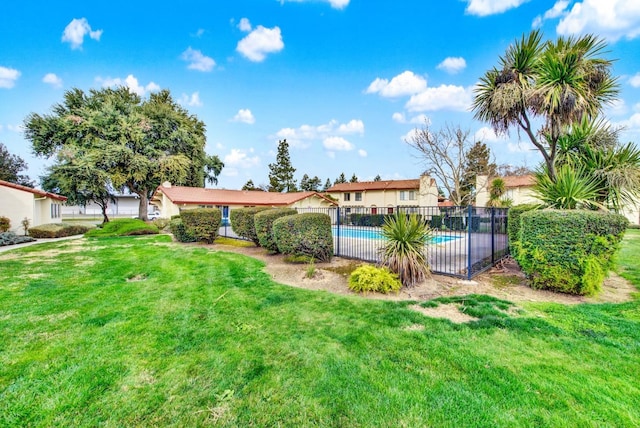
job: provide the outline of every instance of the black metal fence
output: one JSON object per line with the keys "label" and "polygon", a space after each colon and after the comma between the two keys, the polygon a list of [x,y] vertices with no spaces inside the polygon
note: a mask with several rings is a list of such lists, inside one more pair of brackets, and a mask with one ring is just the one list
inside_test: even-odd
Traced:
{"label": "black metal fence", "polygon": [[[431,240],[425,244],[432,272],[469,279],[489,268],[508,254],[507,225],[507,209],[470,207],[403,207],[385,208],[386,213],[379,213],[380,208],[344,207],[298,209],[298,212],[320,212],[331,216],[335,256],[362,260],[376,263],[380,261],[379,252],[385,241],[380,232],[385,219],[391,211],[397,213],[416,214],[433,229]],[[222,236],[236,237],[229,225],[220,229]]]}

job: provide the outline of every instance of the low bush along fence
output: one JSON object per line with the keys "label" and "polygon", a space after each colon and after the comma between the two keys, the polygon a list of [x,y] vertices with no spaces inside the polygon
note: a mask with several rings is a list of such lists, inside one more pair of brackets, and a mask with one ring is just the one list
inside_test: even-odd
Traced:
{"label": "low bush along fence", "polygon": [[331,260],[333,253],[333,239],[331,227],[331,219],[329,215],[320,213],[305,213],[281,217],[277,219],[273,222],[273,236],[277,245],[278,251],[286,255],[300,256],[307,257],[322,262]]}
{"label": "low bush along fence", "polygon": [[612,267],[612,259],[618,249],[628,223],[627,219],[621,215],[605,212],[574,210],[530,210],[519,215],[519,225],[517,229],[517,236],[513,244],[517,261],[529,279],[532,287],[582,295],[592,295],[600,290],[605,276]]}
{"label": "low bush along fence", "polygon": [[196,241],[201,241],[210,244],[214,242],[218,235],[222,217],[221,209],[213,208],[199,208],[195,209],[185,210],[181,212],[180,216],[184,225],[186,232],[193,236]]}
{"label": "low bush along fence", "polygon": [[230,211],[230,221],[233,232],[239,237],[253,242],[254,244],[259,245],[259,241],[255,226],[254,218],[257,213],[269,209],[268,207],[252,207],[246,208],[235,209]]}
{"label": "low bush along fence", "polygon": [[276,208],[257,212],[254,217],[255,233],[257,234],[259,245],[264,248],[273,253],[275,253],[279,251],[275,238],[273,235],[272,226],[276,219],[287,216],[296,215],[297,213],[296,209],[286,208]]}

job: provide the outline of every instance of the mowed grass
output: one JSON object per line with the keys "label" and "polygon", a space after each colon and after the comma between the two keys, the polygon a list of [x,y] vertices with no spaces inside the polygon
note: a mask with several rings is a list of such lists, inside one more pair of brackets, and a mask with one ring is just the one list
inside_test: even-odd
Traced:
{"label": "mowed grass", "polygon": [[[493,306],[479,312],[479,321],[461,325],[427,317],[408,308],[412,303],[385,302],[298,289],[274,283],[257,260],[240,255],[172,243],[167,235],[138,237],[87,239],[38,245],[0,254],[0,427],[27,426],[333,426],[338,427],[513,426],[639,426],[640,417],[640,303],[564,305],[539,303],[527,305],[517,314],[496,316],[493,308],[509,307],[509,303],[473,296],[474,303]],[[640,234],[632,230],[627,236],[620,259],[621,273],[640,285]]]}

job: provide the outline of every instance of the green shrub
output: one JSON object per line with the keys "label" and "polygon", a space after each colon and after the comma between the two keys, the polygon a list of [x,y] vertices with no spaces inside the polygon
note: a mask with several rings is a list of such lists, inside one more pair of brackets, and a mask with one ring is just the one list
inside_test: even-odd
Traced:
{"label": "green shrub", "polygon": [[273,237],[280,252],[286,255],[305,256],[312,257],[317,261],[323,262],[330,261],[333,254],[333,240],[331,228],[331,220],[329,215],[320,213],[305,213],[286,216],[275,219],[272,227]]}
{"label": "green shrub", "polygon": [[19,236],[12,232],[0,232],[0,246],[14,245],[23,243],[37,241],[33,238],[28,236]]}
{"label": "green shrub", "polygon": [[521,221],[520,216],[524,213],[538,208],[538,204],[522,204],[511,207],[508,211],[507,220],[507,231],[509,247],[511,255],[515,258],[517,253],[518,247],[519,235],[521,227]]}
{"label": "green shrub", "polygon": [[349,288],[355,292],[378,292],[386,294],[390,292],[397,292],[401,289],[402,284],[398,278],[397,274],[392,273],[387,267],[377,267],[370,265],[363,265],[353,271],[349,278]]}
{"label": "green shrub", "polygon": [[194,242],[196,241],[196,238],[186,230],[186,228],[182,221],[182,220],[179,216],[171,220],[169,225],[171,232],[178,241],[183,243]]}
{"label": "green shrub", "polygon": [[89,231],[84,235],[87,237],[101,237],[124,236],[130,236],[143,235],[158,234],[159,232],[158,228],[152,224],[148,224],[139,219],[129,219],[123,218],[121,219],[116,219],[103,224],[101,228],[97,228]]}
{"label": "green shrub", "polygon": [[36,238],[58,238],[63,237],[83,234],[87,232],[92,228],[86,225],[67,223],[51,223],[49,224],[45,224],[29,228],[28,231],[29,236]]}
{"label": "green shrub", "polygon": [[0,216],[0,232],[7,232],[10,228],[11,227],[10,220],[8,217]]}
{"label": "green shrub", "polygon": [[273,253],[278,252],[278,245],[277,245],[273,235],[272,226],[275,220],[285,216],[289,216],[297,214],[296,209],[286,208],[276,208],[274,209],[268,209],[255,214],[254,219],[255,230],[258,240],[258,244]]}
{"label": "green shrub", "polygon": [[230,211],[230,221],[233,232],[240,237],[252,241],[254,244],[259,245],[259,240],[256,231],[254,217],[256,214],[270,208],[264,207],[251,207],[247,208],[235,209]]}
{"label": "green shrub", "polygon": [[534,210],[520,214],[521,225],[516,259],[527,276],[533,288],[540,288],[580,295],[592,295],[598,292],[607,273],[613,266],[613,259],[629,222],[624,216],[606,212],[574,210]]}
{"label": "green shrub", "polygon": [[443,224],[443,216],[441,215],[432,215],[429,224],[432,229],[440,229]]}
{"label": "green shrub", "polygon": [[370,226],[377,227],[382,226],[387,215],[383,214],[363,214],[355,213],[350,215],[350,220],[351,224],[358,226]]}
{"label": "green shrub", "polygon": [[188,233],[194,236],[197,241],[202,241],[212,245],[218,235],[222,217],[221,210],[214,208],[199,208],[197,209],[185,210],[181,212],[182,221]]}
{"label": "green shrub", "polygon": [[163,230],[167,228],[169,226],[170,220],[166,218],[156,218],[151,221],[152,224],[156,226],[159,230]]}

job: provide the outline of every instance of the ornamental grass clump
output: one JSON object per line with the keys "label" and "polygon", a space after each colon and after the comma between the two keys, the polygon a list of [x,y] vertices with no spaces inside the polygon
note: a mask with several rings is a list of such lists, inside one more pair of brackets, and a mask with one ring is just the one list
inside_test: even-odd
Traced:
{"label": "ornamental grass clump", "polygon": [[411,287],[427,278],[430,274],[426,245],[431,237],[431,229],[416,215],[397,214],[387,218],[380,233],[385,239],[385,243],[380,249],[381,265],[387,267],[393,272],[397,274],[403,286]]}

